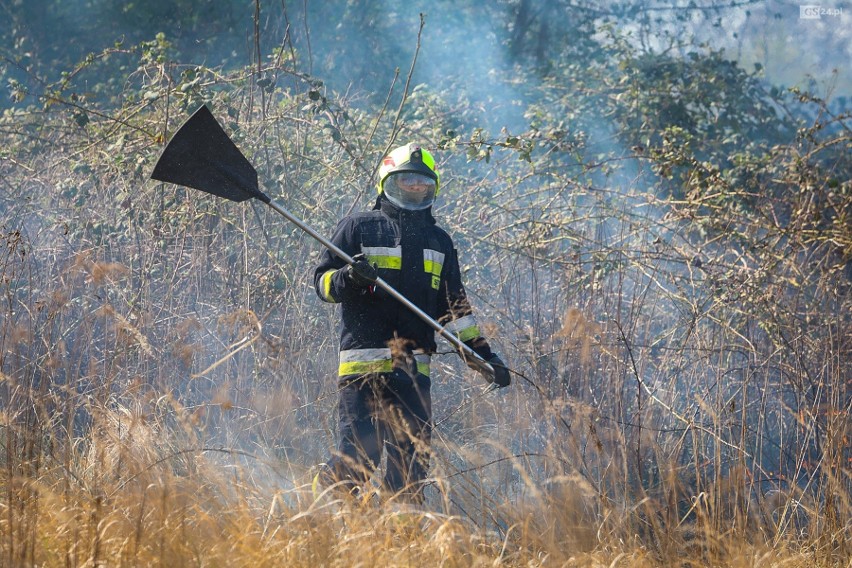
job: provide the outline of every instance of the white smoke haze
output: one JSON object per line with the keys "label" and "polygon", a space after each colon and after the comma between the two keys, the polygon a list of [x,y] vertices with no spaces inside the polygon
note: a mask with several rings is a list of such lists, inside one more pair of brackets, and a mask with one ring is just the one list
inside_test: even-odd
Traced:
{"label": "white smoke haze", "polygon": [[[335,445],[337,319],[333,309],[317,300],[310,280],[321,246],[259,203],[228,203],[196,191],[147,181],[157,153],[195,103],[206,101],[266,182],[265,190],[327,236],[345,211],[372,206],[372,170],[391,139],[420,141],[436,152],[443,180],[435,215],[456,241],[467,286],[483,329],[516,374],[511,388],[483,396],[481,380],[442,342],[432,372],[436,433],[428,507],[454,513],[506,539],[510,524],[493,503],[536,502],[567,479],[594,503],[582,513],[630,514],[631,505],[647,498],[686,520],[728,480],[742,480],[745,502],[773,490],[824,498],[828,486],[848,489],[848,478],[833,479],[819,456],[844,463],[849,451],[834,434],[848,430],[849,277],[839,200],[849,193],[848,160],[827,158],[811,171],[795,165],[795,156],[822,156],[848,142],[848,119],[827,125],[835,144],[806,142],[814,119],[849,111],[850,14],[800,20],[797,6],[770,2],[684,4],[515,1],[487,3],[438,1],[408,9],[389,2],[310,2],[242,5],[189,1],[180,28],[154,4],[126,10],[113,31],[136,43],[131,18],[154,17],[174,46],[164,61],[124,64],[110,78],[130,112],[107,106],[109,87],[93,88],[97,66],[80,71],[86,85],[57,89],[72,105],[6,101],[0,130],[0,226],[7,244],[0,262],[0,398],[16,419],[88,445],[84,460],[62,466],[89,481],[98,462],[124,487],[167,470],[189,478],[211,465],[271,494],[288,507],[301,507],[312,472]],[[759,62],[763,78],[691,89],[676,73],[726,69],[707,53],[721,50],[749,74]],[[117,10],[123,2],[78,3],[21,35],[22,46],[51,31],[47,24],[85,27],[85,9]],[[55,46],[3,65],[3,79],[41,88],[25,65],[61,50]],[[768,93],[777,86],[812,86],[828,105],[795,106],[797,96],[771,98]],[[752,99],[756,124],[726,125],[727,100]],[[70,40],[68,50],[100,51],[116,40],[102,35]],[[417,45],[422,10],[425,23],[406,101],[396,118]],[[630,83],[671,85],[672,92],[630,92]],[[75,119],[54,127],[51,114],[68,111]],[[698,102],[678,114],[676,94]],[[641,82],[657,73],[674,75],[668,83]],[[723,165],[719,154],[737,144],[738,153]]]}

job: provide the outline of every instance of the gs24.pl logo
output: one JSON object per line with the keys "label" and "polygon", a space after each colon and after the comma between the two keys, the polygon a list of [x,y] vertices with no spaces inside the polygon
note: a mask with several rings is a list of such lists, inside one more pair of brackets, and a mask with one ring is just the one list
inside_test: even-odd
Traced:
{"label": "gs24.pl logo", "polygon": [[820,19],[824,16],[833,17],[840,17],[843,12],[843,8],[825,8],[819,5],[800,5],[800,19]]}

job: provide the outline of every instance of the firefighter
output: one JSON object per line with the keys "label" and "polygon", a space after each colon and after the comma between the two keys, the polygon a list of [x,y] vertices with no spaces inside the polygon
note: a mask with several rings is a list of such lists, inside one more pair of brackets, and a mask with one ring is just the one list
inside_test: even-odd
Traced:
{"label": "firefighter", "polygon": [[501,388],[510,385],[510,375],[504,363],[492,350],[477,325],[462,284],[457,254],[450,236],[436,225],[431,209],[440,187],[433,155],[414,143],[395,148],[384,158],[379,170],[378,197],[373,210],[350,215],[340,220],[331,241],[357,261],[350,266],[328,251],[324,252],[314,274],[315,291],[324,302],[341,304],[341,317],[339,368],[339,445],[336,453],[314,478],[314,487],[333,485],[357,492],[380,463],[383,447],[388,451],[383,488],[392,496],[416,503],[423,502],[423,481],[427,475],[432,421],[430,386],[430,359],[436,348],[435,330],[374,283],[378,276],[455,335],[495,368],[486,378]]}

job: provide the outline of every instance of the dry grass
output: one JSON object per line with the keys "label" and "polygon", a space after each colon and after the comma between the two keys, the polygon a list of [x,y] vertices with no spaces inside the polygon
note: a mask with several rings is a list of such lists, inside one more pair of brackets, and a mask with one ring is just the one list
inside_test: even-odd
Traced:
{"label": "dry grass", "polygon": [[[3,429],[7,458],[2,474],[3,499],[0,514],[0,557],[7,566],[589,566],[841,566],[848,562],[848,527],[832,532],[820,505],[778,493],[751,505],[752,510],[736,509],[737,489],[735,481],[717,487],[721,494],[692,494],[690,511],[674,511],[663,495],[619,502],[601,496],[582,475],[559,476],[533,486],[533,470],[526,473],[527,488],[512,501],[486,494],[488,483],[457,475],[435,480],[425,508],[417,509],[382,501],[374,493],[357,500],[340,498],[331,490],[316,500],[309,492],[310,470],[284,472],[284,465],[236,450],[180,448],[190,440],[165,430],[166,414],[180,414],[181,408],[173,402],[157,423],[127,409],[95,412],[88,442],[76,441],[69,461],[63,465],[54,458],[55,441],[27,461],[9,461],[9,449],[17,444],[38,444],[19,429],[21,423],[5,413]],[[662,492],[677,490],[664,482]],[[520,460],[513,460],[513,466],[523,470]],[[848,508],[836,512],[848,516]]]}
{"label": "dry grass", "polygon": [[[460,152],[445,165],[458,179],[446,186],[439,215],[460,244],[469,291],[484,327],[516,374],[512,388],[483,396],[480,382],[454,357],[434,357],[434,454],[425,510],[313,499],[308,488],[312,470],[334,444],[335,321],[309,288],[318,245],[259,206],[232,204],[144,180],[160,145],[145,132],[169,132],[177,120],[162,103],[139,102],[122,120],[65,128],[61,117],[7,118],[9,150],[20,157],[0,164],[4,239],[0,257],[0,566],[734,566],[850,566],[852,497],[849,252],[850,181],[821,181],[819,168],[802,169],[795,157],[829,151],[797,139],[765,156],[767,188],[728,188],[717,175],[679,200],[657,196],[659,178],[642,168],[604,171],[598,159],[580,169],[564,168],[557,151],[536,175],[514,155],[494,155],[486,175]],[[240,144],[265,176],[281,182],[282,201],[327,235],[372,166],[352,167],[352,150],[389,137],[390,125],[354,122],[346,144],[331,146],[306,97],[284,97],[259,114],[239,79],[224,84],[213,105],[238,117]],[[153,63],[140,71],[148,89],[175,90],[164,70]],[[424,124],[411,123],[402,135],[429,137]],[[43,133],[44,147],[32,147],[31,130]]]}

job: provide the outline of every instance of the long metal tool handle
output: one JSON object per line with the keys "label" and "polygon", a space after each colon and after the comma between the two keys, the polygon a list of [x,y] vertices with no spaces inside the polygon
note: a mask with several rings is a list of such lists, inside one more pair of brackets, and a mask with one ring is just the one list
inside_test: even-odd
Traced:
{"label": "long metal tool handle", "polygon": [[[492,366],[456,336],[447,330],[425,312],[379,277],[376,284],[405,306],[456,347],[467,358],[481,370],[493,377],[495,372]],[[334,244],[273,200],[264,194],[259,199],[318,241],[345,262],[350,265],[355,262],[353,258]]]}

